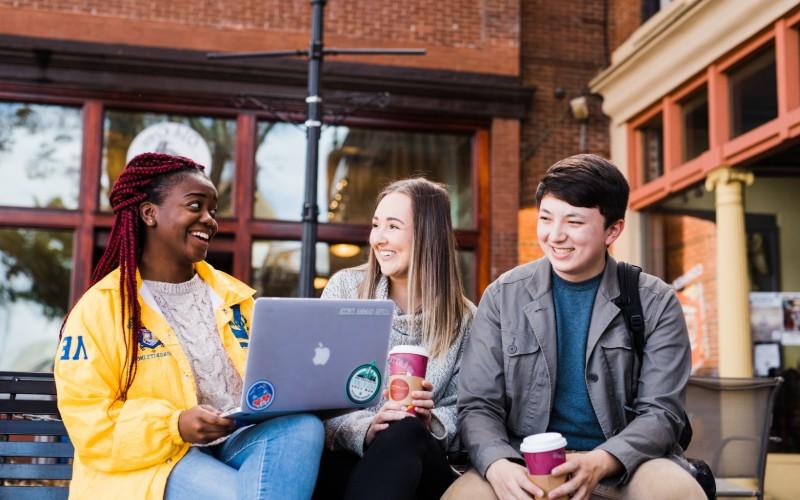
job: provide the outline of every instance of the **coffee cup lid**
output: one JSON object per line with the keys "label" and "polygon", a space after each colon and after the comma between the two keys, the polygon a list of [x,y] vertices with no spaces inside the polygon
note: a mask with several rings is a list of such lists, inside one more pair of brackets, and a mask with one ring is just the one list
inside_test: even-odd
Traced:
{"label": "coffee cup lid", "polygon": [[523,453],[538,453],[560,449],[566,447],[567,441],[560,433],[554,432],[549,432],[545,433],[541,433],[528,436],[521,442],[520,451]]}
{"label": "coffee cup lid", "polygon": [[405,353],[418,355],[423,356],[427,358],[429,355],[428,350],[421,346],[409,345],[398,345],[390,350],[389,355],[396,354]]}

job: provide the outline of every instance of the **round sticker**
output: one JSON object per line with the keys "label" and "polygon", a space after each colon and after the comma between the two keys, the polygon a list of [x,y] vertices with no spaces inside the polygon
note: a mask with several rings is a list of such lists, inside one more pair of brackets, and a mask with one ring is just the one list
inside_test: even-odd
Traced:
{"label": "round sticker", "polygon": [[353,403],[360,404],[367,403],[376,397],[380,390],[382,378],[381,374],[377,367],[373,364],[365,364],[357,367],[348,377],[346,390],[347,396]]}
{"label": "round sticker", "polygon": [[266,410],[273,402],[275,393],[273,385],[269,382],[265,380],[254,382],[248,389],[246,396],[246,401],[249,408],[254,411]]}
{"label": "round sticker", "polygon": [[389,387],[390,399],[397,401],[403,401],[408,395],[411,389],[405,379],[400,378],[396,378],[390,381]]}

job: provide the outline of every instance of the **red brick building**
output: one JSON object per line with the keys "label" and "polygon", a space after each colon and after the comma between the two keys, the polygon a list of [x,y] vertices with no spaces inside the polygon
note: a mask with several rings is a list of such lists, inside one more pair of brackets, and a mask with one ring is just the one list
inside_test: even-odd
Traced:
{"label": "red brick building", "polygon": [[[0,279],[6,306],[0,311],[0,334],[8,347],[0,357],[2,369],[46,369],[59,318],[88,285],[90,272],[104,246],[111,220],[106,191],[133,153],[153,148],[181,153],[205,163],[221,194],[220,231],[208,260],[252,284],[264,295],[296,294],[301,226],[306,65],[301,59],[208,60],[206,52],[305,49],[308,45],[311,8],[307,0],[275,1],[138,3],[73,1],[0,1],[0,171],[6,187],[0,191]],[[425,47],[426,57],[331,57],[325,61],[322,86],[325,114],[319,168],[319,239],[316,286],[320,289],[334,271],[363,261],[372,205],[379,189],[392,179],[422,174],[450,185],[462,268],[470,295],[475,299],[491,279],[518,262],[517,235],[520,183],[520,130],[535,88],[523,80],[520,68],[520,8],[519,0],[410,2],[336,0],[327,3],[324,38],[327,47]],[[38,333],[27,337],[18,334],[28,329]]]}

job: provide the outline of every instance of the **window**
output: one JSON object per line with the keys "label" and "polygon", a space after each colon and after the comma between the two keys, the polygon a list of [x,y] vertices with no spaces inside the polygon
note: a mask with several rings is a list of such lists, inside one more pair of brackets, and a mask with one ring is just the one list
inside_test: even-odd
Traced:
{"label": "window", "polygon": [[68,310],[72,262],[73,236],[71,231],[37,230],[10,228],[1,228],[0,233],[0,346],[0,371],[50,371],[57,346],[61,322]]}
{"label": "window", "polygon": [[[301,255],[301,243],[297,241],[261,240],[253,243],[252,252],[253,286],[257,291],[256,296],[268,296],[283,297],[298,296],[298,290]],[[316,275],[314,281],[315,292],[318,297],[332,275],[339,270],[359,265],[366,262],[369,250],[367,245],[338,244],[316,243]]]}
{"label": "window", "polygon": [[774,46],[770,44],[728,71],[731,119],[731,138],[741,135],[777,117],[777,89],[775,51]]}
{"label": "window", "polygon": [[464,295],[476,304],[478,302],[476,294],[477,285],[476,281],[477,271],[476,267],[477,265],[475,251],[462,249],[457,251],[457,258],[463,286]]}
{"label": "window", "polygon": [[[323,127],[319,148],[318,189],[319,221],[353,224],[366,224],[370,222],[377,194],[391,181],[413,176],[425,176],[431,180],[446,183],[450,189],[453,223],[456,228],[474,229],[471,150],[472,134],[437,133],[338,126]],[[258,128],[258,148],[256,154],[255,217],[269,219],[300,220],[303,197],[303,175],[297,175],[305,169],[305,132],[291,123],[260,122]]]}
{"label": "window", "polygon": [[[270,240],[261,240],[253,243],[252,250],[252,285],[257,291],[255,296],[278,297],[293,297],[298,295],[301,245],[300,241]],[[360,265],[367,262],[370,249],[368,245],[359,245],[344,243],[316,243],[316,273],[314,284],[316,295],[320,296],[330,277],[340,270]],[[462,278],[465,295],[472,300],[476,301],[475,292],[476,261],[474,250],[457,250],[457,259]]]}
{"label": "window", "polygon": [[641,14],[642,24],[646,21],[651,17],[668,6],[673,0],[641,0]]}
{"label": "window", "polygon": [[640,143],[641,151],[640,163],[645,183],[652,181],[663,175],[664,171],[663,150],[663,123],[662,116],[660,113],[656,116],[637,129]]}
{"label": "window", "polygon": [[236,137],[236,120],[198,116],[183,116],[144,112],[110,110],[105,113],[104,124],[103,166],[101,180],[100,208],[105,211],[111,210],[108,198],[109,190],[129,160],[140,153],[155,151],[185,156],[206,167],[205,172],[216,186],[219,193],[218,214],[223,217],[233,215],[232,193]]}
{"label": "window", "polygon": [[35,104],[0,102],[0,177],[3,181],[0,185],[0,205],[20,207],[39,207],[73,209],[78,209],[82,143],[82,121],[80,108]]}
{"label": "window", "polygon": [[709,149],[709,129],[708,96],[707,89],[705,86],[701,89],[696,91],[690,95],[680,103],[681,111],[682,133],[682,159],[684,163],[696,157]]}

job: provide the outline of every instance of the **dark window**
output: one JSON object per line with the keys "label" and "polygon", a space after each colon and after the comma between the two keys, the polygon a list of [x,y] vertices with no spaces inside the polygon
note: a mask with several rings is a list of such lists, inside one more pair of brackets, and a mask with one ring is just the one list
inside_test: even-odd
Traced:
{"label": "dark window", "polygon": [[645,183],[655,180],[664,174],[663,155],[663,122],[661,113],[647,122],[638,129],[639,137],[641,148],[641,158],[642,172]]}
{"label": "dark window", "polygon": [[707,88],[704,86],[703,88],[694,92],[680,103],[681,108],[682,126],[682,159],[684,163],[698,156],[709,149],[709,125],[708,102]]}
{"label": "dark window", "polygon": [[641,0],[641,17],[642,23],[646,22],[648,19],[670,4],[672,0]]}
{"label": "dark window", "polygon": [[775,51],[774,46],[770,44],[728,71],[731,121],[731,138],[741,135],[777,117],[777,89]]}

